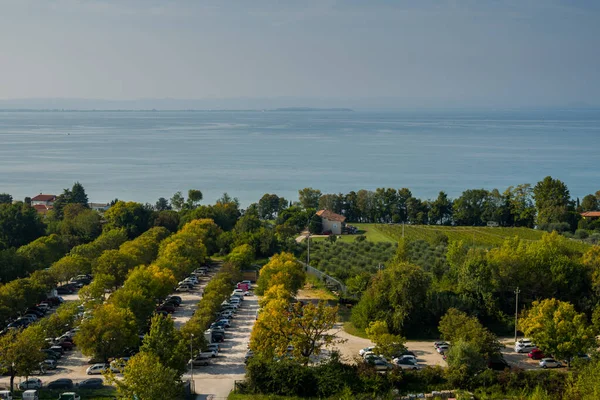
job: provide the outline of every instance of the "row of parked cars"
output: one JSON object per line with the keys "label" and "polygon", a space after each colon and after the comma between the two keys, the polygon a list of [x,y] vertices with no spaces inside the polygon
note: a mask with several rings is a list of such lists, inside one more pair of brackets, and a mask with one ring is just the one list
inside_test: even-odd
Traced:
{"label": "row of parked cars", "polygon": [[193,272],[187,277],[183,280],[179,282],[175,290],[178,292],[185,292],[194,291],[196,287],[199,283],[200,279],[208,274],[208,267],[204,266],[197,269]]}
{"label": "row of parked cars", "polygon": [[210,364],[211,360],[217,357],[221,348],[220,344],[225,340],[226,332],[232,325],[232,321],[243,302],[245,296],[251,295],[252,285],[250,281],[244,281],[237,284],[230,297],[221,304],[221,307],[216,316],[214,321],[209,328],[204,334],[208,347],[197,354],[194,358],[190,360],[191,365],[196,366],[205,366]]}
{"label": "row of parked cars", "polygon": [[421,368],[419,364],[416,356],[412,351],[404,350],[393,356],[390,361],[383,355],[379,355],[375,354],[376,346],[371,346],[361,349],[359,352],[359,356],[361,356],[364,362],[374,366],[377,371],[387,371],[395,368],[399,368],[403,370],[417,370]]}

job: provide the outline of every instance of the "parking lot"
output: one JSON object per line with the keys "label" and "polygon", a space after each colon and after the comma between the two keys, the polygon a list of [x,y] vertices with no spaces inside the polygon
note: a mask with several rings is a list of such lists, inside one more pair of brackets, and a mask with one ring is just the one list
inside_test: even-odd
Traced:
{"label": "parking lot", "polygon": [[[225,399],[233,389],[235,381],[244,379],[245,369],[244,359],[258,308],[258,298],[253,295],[245,297],[240,308],[231,321],[231,327],[226,329],[225,341],[221,343],[221,350],[218,356],[208,366],[194,367],[194,376],[195,390],[198,399],[207,399],[218,400]],[[183,379],[190,379],[189,371]]]}
{"label": "parking lot", "polygon": [[[87,375],[86,370],[91,364],[89,362],[89,357],[84,356],[76,346],[74,350],[68,351],[58,360],[56,369],[47,371],[42,375],[33,375],[33,377],[39,377],[44,385],[57,379],[66,378],[70,379],[75,383],[91,377],[101,377],[101,375],[95,375],[91,376]],[[210,279],[215,274],[216,270],[214,270],[204,277],[193,291],[180,293],[176,294],[182,298],[182,304],[176,309],[175,313],[171,314],[176,327],[180,328],[193,314],[199,300],[201,299],[203,290]],[[10,376],[0,376],[0,387],[10,387]],[[77,294],[61,295],[65,301],[75,301],[79,299]],[[15,388],[21,381],[25,380],[25,377],[15,377]]]}

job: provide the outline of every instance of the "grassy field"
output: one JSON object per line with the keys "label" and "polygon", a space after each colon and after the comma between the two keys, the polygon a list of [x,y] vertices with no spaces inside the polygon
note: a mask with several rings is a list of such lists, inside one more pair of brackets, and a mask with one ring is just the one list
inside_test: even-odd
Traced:
{"label": "grassy field", "polygon": [[299,290],[297,297],[300,298],[314,299],[325,300],[336,300],[337,298],[331,291],[326,288],[324,283],[314,276],[309,274],[307,278],[305,286]]}
{"label": "grassy field", "polygon": [[[461,240],[469,244],[474,244],[477,246],[500,246],[505,239],[517,236],[522,239],[527,240],[539,240],[545,232],[527,228],[493,227],[467,227],[463,226],[459,227],[428,225],[404,225],[404,236],[409,239],[416,240],[424,240],[432,243],[440,234],[446,235],[450,241]],[[396,224],[366,224],[357,223],[353,224],[359,229],[359,235],[365,235],[368,240],[374,242],[387,242],[396,243],[402,236],[402,225]],[[353,242],[358,235],[343,235],[338,240],[345,242]],[[314,238],[310,240],[317,241],[326,240],[326,238]]]}

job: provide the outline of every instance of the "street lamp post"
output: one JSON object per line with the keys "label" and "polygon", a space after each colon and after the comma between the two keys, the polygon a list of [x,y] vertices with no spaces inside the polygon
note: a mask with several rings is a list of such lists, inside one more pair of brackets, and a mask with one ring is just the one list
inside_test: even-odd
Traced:
{"label": "street lamp post", "polygon": [[309,266],[310,262],[310,232],[308,232],[307,239],[307,266]]}

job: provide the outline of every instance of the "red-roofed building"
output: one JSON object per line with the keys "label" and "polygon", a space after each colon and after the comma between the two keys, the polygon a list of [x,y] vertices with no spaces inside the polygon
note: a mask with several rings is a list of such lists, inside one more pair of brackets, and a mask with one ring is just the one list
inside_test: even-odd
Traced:
{"label": "red-roofed building", "polygon": [[56,200],[56,196],[55,195],[45,194],[41,194],[40,192],[40,194],[36,196],[31,199],[31,205],[33,206],[37,205],[52,206],[55,200]]}
{"label": "red-roofed building", "polygon": [[333,234],[338,235],[342,234],[343,229],[345,224],[346,217],[335,213],[328,210],[320,210],[315,214],[322,218],[322,232],[330,232]]}
{"label": "red-roofed building", "polygon": [[587,211],[587,212],[580,213],[582,217],[587,220],[594,220],[600,218],[600,211]]}

